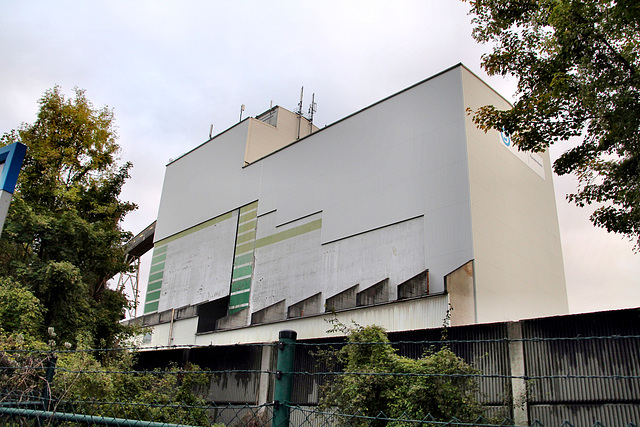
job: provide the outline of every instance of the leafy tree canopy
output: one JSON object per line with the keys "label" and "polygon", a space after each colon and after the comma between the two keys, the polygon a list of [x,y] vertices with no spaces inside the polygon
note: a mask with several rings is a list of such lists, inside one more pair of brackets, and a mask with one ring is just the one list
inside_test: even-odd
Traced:
{"label": "leafy tree canopy", "polygon": [[564,152],[554,163],[554,171],[560,175],[573,173],[577,176],[579,185],[575,194],[568,195],[568,199],[581,207],[594,203],[601,204],[590,217],[593,223],[610,231],[623,234],[635,241],[637,249],[640,245],[640,5],[637,0],[469,0],[476,27],[473,32],[476,41],[493,44],[493,52],[483,55],[482,65],[489,75],[512,75],[518,79],[517,100],[511,111],[500,111],[488,105],[475,112],[474,120],[484,130],[495,129],[508,131],[517,145],[524,150],[541,151],[553,143],[573,137],[582,137],[582,143]]}
{"label": "leafy tree canopy", "polygon": [[[26,124],[2,136],[0,142],[3,146],[18,141],[27,146],[27,152],[10,209],[0,241],[0,276],[4,277],[1,289],[7,289],[7,283],[14,283],[12,298],[27,293],[36,297],[38,302],[25,301],[42,311],[41,319],[33,323],[46,342],[46,329],[53,327],[61,340],[73,343],[79,333],[88,334],[95,340],[93,346],[113,345],[118,335],[126,329],[118,323],[128,302],[122,293],[106,288],[107,281],[118,273],[126,270],[123,245],[132,235],[122,230],[120,224],[126,214],[136,208],[135,204],[119,200],[120,191],[129,175],[130,163],[119,164],[113,112],[107,108],[96,109],[86,97],[84,91],[76,88],[74,98],[66,98],[57,86],[45,93],[39,102],[40,108],[35,124]],[[1,326],[8,332],[13,332],[16,326],[3,320],[9,316],[0,316]]]}

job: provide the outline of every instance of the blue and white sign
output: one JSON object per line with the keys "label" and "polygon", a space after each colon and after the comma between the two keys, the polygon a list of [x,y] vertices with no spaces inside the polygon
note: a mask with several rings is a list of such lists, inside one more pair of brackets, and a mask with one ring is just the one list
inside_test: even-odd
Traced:
{"label": "blue and white sign", "polygon": [[26,152],[26,146],[21,143],[17,142],[1,148],[0,149],[0,190],[13,194]]}
{"label": "blue and white sign", "polygon": [[522,161],[531,169],[542,178],[545,179],[544,159],[537,153],[524,151],[519,150],[512,142],[511,137],[507,131],[501,131],[500,136],[501,144]]}
{"label": "blue and white sign", "polygon": [[0,149],[0,233],[2,230],[6,219],[13,194],[26,152],[26,145],[17,142],[1,148]]}

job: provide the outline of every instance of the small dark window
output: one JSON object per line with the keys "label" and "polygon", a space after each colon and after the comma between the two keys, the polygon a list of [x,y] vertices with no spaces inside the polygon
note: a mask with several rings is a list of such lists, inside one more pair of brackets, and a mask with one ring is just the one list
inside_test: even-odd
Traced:
{"label": "small dark window", "polygon": [[225,296],[225,297],[202,304],[198,306],[198,318],[197,333],[212,332],[217,329],[217,320],[226,316],[229,304],[229,296]]}

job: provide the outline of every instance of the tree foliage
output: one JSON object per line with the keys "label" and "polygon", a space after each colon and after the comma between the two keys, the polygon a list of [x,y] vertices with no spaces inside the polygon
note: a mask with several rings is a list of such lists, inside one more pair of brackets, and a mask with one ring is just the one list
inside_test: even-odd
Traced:
{"label": "tree foliage", "polygon": [[487,105],[475,112],[474,120],[483,130],[494,129],[508,131],[521,150],[539,151],[546,149],[550,144],[573,137],[582,137],[581,143],[563,153],[554,163],[554,171],[560,175],[574,173],[578,180],[578,190],[567,198],[581,207],[594,203],[600,204],[591,216],[592,223],[609,231],[623,234],[640,244],[640,4],[635,0],[469,0],[476,25],[472,34],[480,42],[493,44],[493,51],[482,56],[482,65],[489,75],[512,75],[518,79],[517,100],[510,111],[501,111]]}
{"label": "tree foliage", "polygon": [[[106,351],[108,357],[95,357],[100,353],[85,346],[93,340],[84,334],[79,334],[76,350],[70,350],[65,346],[59,346],[57,337],[51,332],[49,345],[35,341],[26,341],[22,335],[8,335],[0,330],[0,403],[4,406],[17,406],[16,402],[41,402],[37,407],[51,411],[159,422],[189,425],[209,425],[206,395],[211,377],[210,373],[201,370],[197,365],[189,364],[183,367],[171,366],[163,370],[139,371],[134,370],[137,354],[132,348]],[[45,372],[50,365],[55,366],[55,373],[48,383]]]}
{"label": "tree foliage", "polygon": [[[477,371],[445,346],[439,350],[430,349],[418,360],[398,355],[391,345],[384,329],[375,325],[363,327],[346,328],[340,324],[340,329],[347,333],[348,344],[337,352],[337,359],[344,367],[344,372],[357,374],[336,376],[334,380],[323,386],[321,390],[321,405],[326,408],[337,408],[345,414],[357,414],[369,417],[385,416],[389,418],[420,420],[430,416],[439,421],[449,421],[454,417],[463,421],[473,421],[483,414],[483,409],[476,399],[477,384],[473,376]],[[403,426],[402,420],[388,425]],[[376,425],[368,422],[363,421],[363,425]]]}
{"label": "tree foliage", "polygon": [[[57,86],[43,94],[36,122],[27,124],[2,136],[1,142],[3,146],[18,141],[27,146],[27,152],[0,242],[0,274],[37,298],[43,317],[37,326],[43,341],[48,327],[54,327],[61,340],[74,343],[79,332],[93,337],[93,347],[112,345],[125,328],[118,323],[127,304],[126,296],[105,286],[108,280],[126,268],[123,245],[132,235],[122,230],[120,224],[125,215],[136,208],[134,204],[119,200],[120,191],[129,175],[130,163],[119,164],[117,137],[112,109],[95,109],[82,90],[76,88],[74,97],[66,98]],[[16,328],[1,318],[4,330],[11,332]]]}

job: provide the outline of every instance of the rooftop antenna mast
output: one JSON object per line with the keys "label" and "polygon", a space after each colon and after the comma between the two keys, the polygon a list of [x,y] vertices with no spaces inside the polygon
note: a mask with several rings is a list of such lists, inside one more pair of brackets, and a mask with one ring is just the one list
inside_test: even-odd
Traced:
{"label": "rooftop antenna mast", "polygon": [[238,121],[242,121],[242,116],[243,112],[245,109],[245,104],[243,104],[241,105],[240,114],[240,120]]}
{"label": "rooftop antenna mast", "polygon": [[310,133],[312,132],[313,128],[313,118],[314,114],[317,110],[317,104],[314,102],[315,94],[314,92],[312,95],[312,100],[309,109],[309,115]]}
{"label": "rooftop antenna mast", "polygon": [[297,139],[300,139],[301,121],[302,117],[303,101],[303,91],[304,87],[302,86],[301,88],[300,101],[298,105],[298,111],[297,109],[298,119],[298,126]]}

